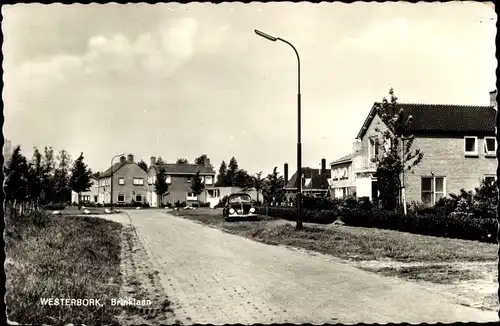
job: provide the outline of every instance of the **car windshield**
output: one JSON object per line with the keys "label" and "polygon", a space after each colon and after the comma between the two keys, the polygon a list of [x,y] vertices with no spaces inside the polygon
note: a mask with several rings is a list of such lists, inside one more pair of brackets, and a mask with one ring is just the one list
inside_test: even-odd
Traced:
{"label": "car windshield", "polygon": [[231,196],[229,199],[229,203],[240,203],[251,202],[251,199],[249,195],[239,195],[235,196]]}

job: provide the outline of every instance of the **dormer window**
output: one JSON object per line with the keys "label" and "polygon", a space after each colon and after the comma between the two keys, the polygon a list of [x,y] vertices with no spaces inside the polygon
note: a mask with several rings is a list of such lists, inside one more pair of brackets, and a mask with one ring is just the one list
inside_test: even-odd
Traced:
{"label": "dormer window", "polygon": [[478,156],[478,138],[475,136],[467,136],[465,137],[464,138],[464,152],[465,156]]}
{"label": "dormer window", "polygon": [[484,140],[484,146],[485,154],[488,156],[495,156],[496,154],[497,146],[497,142],[495,137],[485,137]]}

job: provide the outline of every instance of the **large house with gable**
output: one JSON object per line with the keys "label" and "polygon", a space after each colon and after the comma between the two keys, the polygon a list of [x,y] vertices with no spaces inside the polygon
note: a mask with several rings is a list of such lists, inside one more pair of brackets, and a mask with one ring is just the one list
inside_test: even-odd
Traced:
{"label": "large house with gable", "polygon": [[147,202],[146,196],[148,189],[148,185],[146,184],[147,174],[145,171],[134,162],[134,156],[130,154],[126,157],[121,155],[119,162],[115,163],[109,168],[98,176],[98,187],[97,188],[98,202],[102,204],[109,204],[111,200],[111,183],[113,183],[113,204],[129,204],[133,202],[143,203]]}
{"label": "large house with gable", "polygon": [[[155,157],[151,157],[150,166],[148,170],[147,177],[148,190],[147,195],[147,200],[153,208],[159,206],[158,200],[160,199],[155,190],[156,175],[161,167],[166,171],[166,181],[169,186],[167,194],[163,196],[162,200],[163,204],[169,203],[173,205],[177,202],[186,202],[187,205],[197,202],[207,203],[209,199],[218,197],[217,189],[214,188],[215,180],[215,172],[211,166],[208,157],[203,164],[176,164],[158,163]],[[205,186],[203,191],[200,195],[196,195],[192,192],[191,185],[191,181],[198,171]]]}
{"label": "large house with gable", "polygon": [[[497,91],[490,92],[490,106],[480,106],[397,103],[402,110],[413,118],[405,133],[415,135],[413,149],[420,149],[424,156],[421,162],[410,171],[406,170],[401,177],[405,190],[407,202],[421,202],[431,205],[435,204],[441,197],[445,197],[451,193],[457,193],[462,189],[471,190],[478,185],[481,180],[495,180],[495,173],[497,165],[496,154],[497,148],[496,133]],[[383,157],[385,149],[375,139],[379,134],[378,130],[388,130],[382,120],[376,113],[376,102],[371,109],[354,142],[352,153],[331,163],[332,176],[330,183],[333,193],[340,197],[355,193],[357,197],[367,197],[371,200],[377,199],[378,192],[375,174],[377,165],[376,161]]]}

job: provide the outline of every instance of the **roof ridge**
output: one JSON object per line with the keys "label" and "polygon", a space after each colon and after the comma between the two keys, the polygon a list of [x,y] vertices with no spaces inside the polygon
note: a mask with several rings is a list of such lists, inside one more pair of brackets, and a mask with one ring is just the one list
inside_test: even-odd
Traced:
{"label": "roof ridge", "polygon": [[[395,104],[400,105],[412,105],[431,106],[439,106],[458,107],[477,108],[488,108],[492,106],[487,105],[483,105],[463,104],[454,104],[434,103],[412,102],[398,102]],[[377,104],[381,104],[383,102],[374,102]]]}

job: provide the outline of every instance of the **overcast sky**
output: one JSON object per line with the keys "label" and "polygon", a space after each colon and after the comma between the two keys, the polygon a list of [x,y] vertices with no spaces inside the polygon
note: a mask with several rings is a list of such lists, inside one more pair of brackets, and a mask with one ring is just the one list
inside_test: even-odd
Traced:
{"label": "overcast sky", "polygon": [[52,145],[56,150],[65,148],[75,159],[82,151],[88,164],[94,171],[106,169],[112,156],[122,152],[134,154],[137,161],[143,159],[149,164],[149,156],[161,156],[169,163],[182,156],[191,160],[206,152],[215,168],[235,155],[241,167],[252,173],[263,171],[267,175],[276,165],[282,173],[283,162],[288,162],[292,172],[296,167],[297,118],[296,112],[297,62],[293,50],[284,43],[269,41],[254,34],[256,28],[288,40],[296,46],[301,57],[303,165],[318,168],[323,157],[329,162],[351,152],[352,142],[374,102],[382,99],[392,86],[401,102],[489,105],[489,92],[495,88],[497,64],[495,54],[496,16],[493,5],[485,3],[332,3],[312,4],[304,3],[203,4],[53,5],[25,4],[2,6],[4,42],[4,135],[31,157],[34,146]]}

